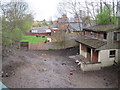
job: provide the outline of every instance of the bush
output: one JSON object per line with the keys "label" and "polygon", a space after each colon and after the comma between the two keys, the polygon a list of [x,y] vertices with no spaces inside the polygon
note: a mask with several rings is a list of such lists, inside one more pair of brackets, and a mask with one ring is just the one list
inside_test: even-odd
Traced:
{"label": "bush", "polygon": [[47,50],[55,50],[51,48],[50,48]]}

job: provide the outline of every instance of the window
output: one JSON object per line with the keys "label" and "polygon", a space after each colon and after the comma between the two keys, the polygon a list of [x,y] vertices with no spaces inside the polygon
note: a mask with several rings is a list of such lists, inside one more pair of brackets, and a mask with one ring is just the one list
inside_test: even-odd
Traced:
{"label": "window", "polygon": [[108,34],[104,33],[104,39],[107,39],[107,35]]}
{"label": "window", "polygon": [[114,40],[117,40],[117,33],[114,33]]}
{"label": "window", "polygon": [[115,32],[114,35],[114,40],[119,41],[120,41],[120,32]]}
{"label": "window", "polygon": [[87,52],[90,53],[91,53],[91,50],[88,46],[87,48]]}
{"label": "window", "polygon": [[117,34],[117,41],[120,41],[120,32],[118,33]]}
{"label": "window", "polygon": [[116,51],[115,50],[111,50],[109,56],[111,57],[115,57]]}

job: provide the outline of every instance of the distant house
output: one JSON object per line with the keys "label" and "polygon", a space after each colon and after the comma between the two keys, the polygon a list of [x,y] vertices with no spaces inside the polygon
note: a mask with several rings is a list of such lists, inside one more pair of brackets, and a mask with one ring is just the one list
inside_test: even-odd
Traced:
{"label": "distant house", "polygon": [[51,32],[51,36],[53,36],[57,33],[55,32],[60,32],[61,30],[57,28],[50,28]]}
{"label": "distant house", "polygon": [[51,35],[51,30],[49,28],[45,26],[46,27],[33,27],[30,31],[25,34],[27,35]]}
{"label": "distant house", "polygon": [[96,63],[100,62],[100,67],[104,67],[113,65],[116,61],[117,64],[118,60],[118,50],[120,50],[119,46],[120,44],[120,27],[119,29],[117,25],[96,25],[96,26],[85,28],[84,27],[83,32],[81,36],[79,36],[81,37],[75,40],[79,43],[79,50],[80,48],[79,52],[82,62],[88,62],[92,64],[92,63]]}
{"label": "distant house", "polygon": [[78,17],[73,17],[75,18],[70,18],[68,27],[67,28],[67,32],[77,32],[82,31],[82,27],[83,29],[82,24],[82,20],[77,18]]}
{"label": "distant house", "polygon": [[82,26],[82,25],[78,23],[70,23],[68,26],[67,31],[70,32],[74,32],[83,31],[81,30],[82,28],[81,29]]}
{"label": "distant house", "polygon": [[[75,16],[74,18],[70,18],[70,20],[67,16],[67,15],[64,14],[64,16],[63,14],[61,18],[57,18],[59,19],[55,22],[54,27],[55,25],[58,29],[59,27],[59,30],[65,30],[67,32],[80,31],[81,31],[82,27],[82,20],[80,19],[79,21],[78,18]],[[77,30],[76,31],[76,29],[77,29]]]}
{"label": "distant house", "polygon": [[63,14],[62,17],[58,18],[59,19],[55,22],[55,26],[58,28],[62,28],[60,27],[65,28],[68,26],[68,19],[67,15]]}
{"label": "distant house", "polygon": [[[72,18],[68,18],[67,15],[63,14],[62,17],[58,18],[57,22],[56,20],[55,22],[54,20],[53,27],[58,28],[60,29],[58,30],[64,30],[68,33],[73,32],[79,32],[83,30],[83,28],[88,27],[92,24],[90,24],[89,16],[87,20],[87,18],[84,19],[82,18],[86,16],[84,11],[81,11],[80,16],[79,18],[78,15],[76,15]],[[92,25],[93,27],[93,24]]]}

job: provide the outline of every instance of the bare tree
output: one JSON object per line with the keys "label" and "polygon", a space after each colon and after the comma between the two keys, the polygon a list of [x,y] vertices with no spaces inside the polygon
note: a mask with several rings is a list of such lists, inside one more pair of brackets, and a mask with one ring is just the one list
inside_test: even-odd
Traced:
{"label": "bare tree", "polygon": [[[81,16],[83,15],[79,12],[84,11],[85,11],[86,14],[87,12],[87,17],[90,17],[94,22],[96,19],[97,10],[100,6],[101,5],[97,2],[89,2],[85,0],[83,1],[85,2],[82,2],[78,0],[65,0],[67,1],[63,0],[65,1],[59,3],[58,8],[59,6],[59,11],[62,11],[60,13],[65,11],[65,13],[70,14],[73,16],[77,16],[79,20],[78,20],[79,22],[81,18],[82,21],[82,17],[83,17],[85,16]],[[102,6],[102,3],[101,4]]]}
{"label": "bare tree", "polygon": [[62,3],[64,2],[60,2],[58,5],[57,9],[59,14],[61,15],[66,14],[67,14],[67,11],[66,8],[67,10],[66,6],[66,2]]}
{"label": "bare tree", "polygon": [[6,47],[13,47],[19,45],[20,39],[22,38],[22,34],[24,33],[31,28],[32,20],[33,19],[32,14],[28,12],[28,4],[22,0],[23,1],[19,0],[11,0],[11,1],[1,5],[0,7],[2,8],[2,13],[3,11],[2,16],[2,37],[3,41],[2,39],[3,42],[2,43],[4,47],[3,49],[4,51],[6,49],[7,51]]}
{"label": "bare tree", "polygon": [[113,16],[115,16],[115,4],[114,0],[113,0],[112,4],[113,12]]}
{"label": "bare tree", "polygon": [[120,1],[118,1],[117,4],[117,12],[118,22],[118,26],[120,29]]}
{"label": "bare tree", "polygon": [[[80,17],[80,11],[82,8],[81,9],[82,5],[81,2],[77,0],[68,0],[60,2],[58,6],[59,12],[59,13],[64,14],[71,14],[72,16],[76,16],[78,19],[79,27],[81,27],[80,23],[81,17],[80,19],[81,15]],[[60,11],[61,11],[61,12],[60,13]]]}
{"label": "bare tree", "polygon": [[104,12],[103,11],[102,9],[103,7],[102,0],[100,0],[100,13]]}
{"label": "bare tree", "polygon": [[6,4],[4,4],[1,6],[4,14],[5,17],[6,15],[7,20],[11,21],[15,20],[14,21],[16,20],[23,19],[25,14],[27,13],[28,8],[28,4],[22,0],[23,1],[17,0],[12,0],[12,1]]}

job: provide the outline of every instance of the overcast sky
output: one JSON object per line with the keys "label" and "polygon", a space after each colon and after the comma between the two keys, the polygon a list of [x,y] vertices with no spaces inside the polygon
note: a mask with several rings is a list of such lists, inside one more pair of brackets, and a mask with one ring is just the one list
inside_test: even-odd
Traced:
{"label": "overcast sky", "polygon": [[57,14],[57,8],[58,2],[62,1],[60,0],[26,0],[29,4],[31,10],[33,11],[35,21],[36,20],[40,20],[47,19],[45,20],[55,19],[55,18]]}
{"label": "overcast sky", "polygon": [[[44,19],[49,20],[57,18],[58,14],[57,13],[57,7],[58,3],[62,0],[26,0],[29,4],[31,10],[33,11],[35,21],[36,20],[43,20]],[[95,2],[99,2],[100,0],[87,0],[85,1],[91,2],[89,1]],[[107,2],[112,1],[114,0],[112,0],[102,0],[103,1],[109,1]],[[82,3],[84,0],[80,0]]]}
{"label": "overcast sky", "polygon": [[[28,2],[30,9],[32,12],[34,16],[35,21],[36,20],[39,20],[40,21],[44,19],[49,20],[53,19],[51,20],[53,20],[57,18],[58,17],[57,8],[58,3],[62,0],[24,0]],[[95,2],[99,2],[100,0],[87,0],[85,1],[91,2],[89,1]],[[102,0],[103,1],[114,1],[112,0]],[[7,2],[11,0],[3,0],[2,1],[6,2],[4,1],[8,1]],[[78,0],[82,2],[85,0],[80,0]],[[116,1],[118,0],[113,0]]]}

